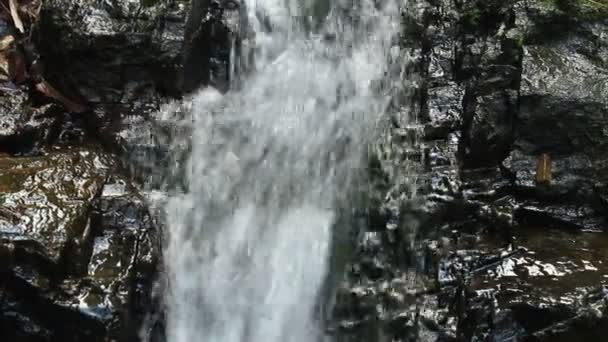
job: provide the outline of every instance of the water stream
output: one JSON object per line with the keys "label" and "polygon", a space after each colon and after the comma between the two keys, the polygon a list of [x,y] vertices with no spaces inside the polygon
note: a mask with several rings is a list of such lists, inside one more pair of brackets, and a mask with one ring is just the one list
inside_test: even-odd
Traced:
{"label": "water stream", "polygon": [[375,122],[386,106],[387,97],[372,86],[384,77],[391,39],[399,28],[397,2],[365,0],[332,1],[330,10],[316,31],[302,24],[311,5],[304,0],[247,0],[249,21],[256,33],[256,71],[234,90],[222,95],[212,89],[202,89],[192,100],[193,126],[186,193],[173,195],[166,206],[168,236],[165,256],[169,287],[166,298],[168,308],[167,337],[170,342],[306,342],[323,340],[324,333],[314,312],[328,268],[336,203],[342,201],[362,164],[365,149]]}

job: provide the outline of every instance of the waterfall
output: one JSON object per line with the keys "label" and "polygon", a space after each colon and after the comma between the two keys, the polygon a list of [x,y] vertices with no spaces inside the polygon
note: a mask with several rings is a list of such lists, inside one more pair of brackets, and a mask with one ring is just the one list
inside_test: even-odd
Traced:
{"label": "waterfall", "polygon": [[364,166],[363,157],[373,125],[386,106],[388,98],[373,85],[384,77],[391,40],[399,30],[399,18],[396,0],[364,0],[332,1],[330,10],[317,28],[304,25],[313,0],[248,0],[246,4],[250,23],[256,33],[255,71],[225,95],[210,88],[202,89],[194,96],[190,105],[193,119],[185,193],[172,195],[166,206],[167,237],[165,254],[168,288],[166,292],[167,316],[167,337],[169,342],[318,342],[324,335],[315,316],[315,309],[328,266],[336,203],[343,200],[353,182],[355,171]]}

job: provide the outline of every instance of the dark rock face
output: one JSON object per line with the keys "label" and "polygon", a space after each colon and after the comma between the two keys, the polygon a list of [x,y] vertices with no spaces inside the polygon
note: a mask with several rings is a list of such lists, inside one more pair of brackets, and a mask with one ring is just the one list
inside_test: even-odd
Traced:
{"label": "dark rock face", "polygon": [[29,101],[27,93],[22,89],[4,89],[2,92],[3,101],[0,102],[0,117],[2,117],[0,124],[0,150],[3,152],[17,152],[21,150],[27,149],[46,144],[54,139],[59,135],[61,114],[62,114],[61,108],[53,104],[48,104],[34,109]]}
{"label": "dark rock face", "polygon": [[[26,28],[25,36],[10,47],[24,56],[27,72],[24,79],[2,77],[0,107],[0,298],[0,339],[8,341],[136,341],[141,334],[161,339],[162,322],[155,322],[153,311],[159,308],[152,289],[158,274],[161,255],[161,233],[149,212],[148,203],[128,179],[143,180],[155,167],[174,158],[166,143],[185,129],[153,115],[162,105],[206,83],[226,91],[228,81],[237,71],[228,70],[230,49],[240,48],[245,25],[239,22],[244,7],[235,2],[215,1],[163,1],[93,2],[59,1],[42,1],[39,14],[33,18],[23,16]],[[48,81],[60,94],[83,107],[78,113],[72,113],[75,107],[40,90],[41,80]],[[1,36],[21,37],[2,19]]]}
{"label": "dark rock face", "polygon": [[[156,123],[156,114],[170,98],[178,98],[197,89],[203,85],[210,85],[222,91],[227,91],[231,81],[247,71],[248,45],[249,37],[245,5],[238,1],[196,0],[192,1],[170,0],[83,3],[79,0],[43,1],[39,21],[34,32],[34,42],[39,54],[41,73],[64,93],[86,105],[94,114],[85,115],[82,124],[89,134],[99,140],[109,149],[127,159],[142,178],[150,175],[150,164],[167,163],[171,156],[157,137],[168,137],[173,128]],[[230,69],[231,51],[234,51],[234,70]]]}
{"label": "dark rock face", "polygon": [[0,182],[2,189],[0,208],[0,235],[2,239],[1,250],[8,261],[2,270],[2,327],[0,335],[5,340],[76,341],[87,339],[99,341],[110,339],[129,340],[137,336],[143,315],[150,307],[152,283],[160,254],[159,236],[144,202],[126,182],[108,177],[116,171],[109,156],[94,150],[70,149],[35,157],[3,157],[0,162]]}
{"label": "dark rock face", "polygon": [[[21,58],[0,61],[1,74],[0,128],[0,339],[8,341],[110,341],[163,340],[163,315],[155,290],[161,255],[161,233],[150,212],[149,205],[130,180],[152,186],[183,181],[182,176],[159,174],[158,167],[179,161],[186,152],[176,136],[188,137],[188,109],[173,103],[203,85],[211,85],[223,92],[250,68],[249,31],[245,18],[246,7],[239,1],[194,0],[110,1],[51,0],[39,2],[33,1],[21,10],[26,32],[20,36],[10,22],[0,18],[0,37],[18,38],[0,53],[4,57],[11,52]],[[26,69],[21,74],[12,69],[17,61]]]}
{"label": "dark rock face", "polygon": [[46,64],[46,71],[51,79],[62,79],[90,103],[117,106],[128,103],[138,97],[150,87],[167,94],[179,95],[186,91],[192,91],[202,84],[210,84],[225,89],[228,78],[229,40],[231,35],[238,36],[240,32],[232,32],[239,27],[225,18],[230,14],[223,12],[239,11],[241,7],[235,2],[236,6],[230,6],[224,1],[162,1],[96,2],[92,4],[84,4],[78,0],[44,1],[41,11],[37,45],[41,53],[41,58]]}
{"label": "dark rock face", "polygon": [[[406,69],[417,82],[404,94],[396,94],[397,99],[409,98],[409,117],[417,118],[417,127],[405,117],[393,117],[378,157],[380,166],[369,173],[375,187],[370,208],[381,213],[351,242],[357,247],[335,305],[336,330],[341,341],[592,341],[605,339],[608,297],[605,266],[606,213],[605,178],[606,141],[607,49],[608,13],[605,8],[582,1],[439,1],[411,1],[404,15],[403,55],[410,56]],[[412,140],[402,139],[404,131],[420,143],[412,148]],[[394,157],[409,147],[409,158]],[[396,186],[406,178],[413,187]]]}
{"label": "dark rock face", "polygon": [[87,227],[87,219],[90,203],[101,189],[108,167],[101,157],[89,157],[88,151],[53,155],[42,157],[16,158],[5,157],[2,161],[2,206],[4,214],[2,225],[3,239],[12,244],[19,250],[33,258],[44,260],[54,271],[58,271],[69,259],[77,265],[79,259],[85,258],[76,246],[85,245],[90,237],[90,231]]}

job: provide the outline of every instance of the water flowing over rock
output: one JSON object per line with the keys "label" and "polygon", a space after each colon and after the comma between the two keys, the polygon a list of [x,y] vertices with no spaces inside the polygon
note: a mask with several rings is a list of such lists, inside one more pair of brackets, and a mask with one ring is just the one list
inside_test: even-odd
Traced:
{"label": "water flowing over rock", "polygon": [[607,213],[608,15],[607,0],[338,0],[126,0],[5,0],[0,9],[0,341],[264,341],[411,342],[482,341],[603,341],[608,332]]}
{"label": "water flowing over rock", "polygon": [[168,240],[166,263],[168,275],[167,304],[168,340],[176,342],[196,340],[202,336],[215,341],[316,341],[324,336],[316,310],[327,271],[336,207],[343,204],[362,165],[361,161],[374,124],[386,105],[386,98],[373,90],[372,82],[382,78],[392,37],[399,29],[397,6],[391,1],[380,2],[360,1],[357,8],[333,4],[328,17],[320,30],[307,31],[299,21],[306,20],[296,2],[266,1],[246,2],[250,22],[256,33],[257,50],[255,72],[243,81],[240,87],[222,96],[216,91],[207,89],[194,96],[192,101],[192,139],[186,193],[173,195],[167,206]]}
{"label": "water flowing over rock", "polygon": [[[393,118],[394,127],[384,139],[393,143],[379,153],[380,165],[397,160],[398,168],[379,167],[374,175],[382,215],[357,243],[357,254],[350,264],[349,282],[338,299],[338,326],[345,332],[344,341],[394,340],[410,341],[538,341],[602,340],[606,332],[606,278],[601,268],[605,255],[602,246],[606,228],[603,167],[606,150],[602,123],[607,112],[605,104],[606,38],[606,9],[601,4],[582,1],[414,1],[404,13],[403,49],[409,58],[405,69],[415,81],[408,92],[396,97],[397,103],[408,97],[412,100]],[[544,159],[551,171],[551,181],[537,182],[537,165]],[[397,145],[393,142],[408,142],[419,136],[419,145]],[[393,186],[414,179],[415,188]],[[418,225],[409,224],[402,218],[417,217]]]}

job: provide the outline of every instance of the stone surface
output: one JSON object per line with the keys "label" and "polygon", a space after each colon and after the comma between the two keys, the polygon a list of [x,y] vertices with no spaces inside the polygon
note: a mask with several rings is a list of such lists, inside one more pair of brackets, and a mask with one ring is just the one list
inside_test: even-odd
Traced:
{"label": "stone surface", "polygon": [[53,271],[61,269],[64,264],[76,264],[87,256],[79,254],[79,249],[90,243],[91,231],[88,219],[91,208],[91,203],[100,191],[109,170],[108,162],[104,157],[85,150],[64,152],[52,152],[45,156],[24,158],[4,157],[0,159],[0,184],[2,191],[0,198],[1,214],[0,233],[3,240],[13,243],[17,249],[33,257],[38,257],[52,265]]}
{"label": "stone surface", "polygon": [[0,151],[13,153],[22,151],[46,144],[56,138],[59,134],[62,110],[54,104],[49,104],[36,108],[31,104],[27,92],[22,89],[16,88],[4,88],[0,90],[0,117],[2,117],[0,124]]}
{"label": "stone surface", "polygon": [[[222,92],[227,91],[231,83],[237,85],[240,75],[250,71],[252,67],[251,46],[252,42],[247,21],[245,4],[239,1],[199,0],[166,0],[111,2],[72,0],[43,1],[37,25],[33,35],[33,42],[39,54],[39,72],[64,95],[86,105],[88,111],[78,123],[90,137],[102,142],[107,149],[124,158],[140,180],[155,176],[150,165],[169,162],[172,156],[165,145],[170,131],[180,128],[167,127],[167,122],[156,116],[162,105],[196,91],[200,86],[211,86]],[[230,64],[231,53],[235,56],[232,70]]]}
{"label": "stone surface", "polygon": [[152,287],[160,254],[159,234],[144,201],[130,184],[110,174],[117,172],[110,156],[98,151],[80,148],[55,151],[36,157],[1,157],[0,162],[0,184],[2,191],[0,198],[0,229],[2,255],[10,258],[10,265],[2,267],[2,327],[0,337],[7,340],[57,341],[79,341],[86,339],[97,341],[116,340],[132,340],[138,336],[140,326],[152,306]]}
{"label": "stone surface", "polygon": [[[402,41],[402,55],[407,56],[406,75],[416,81],[400,100],[416,103],[390,122],[399,129],[385,130],[385,151],[377,154],[382,172],[370,172],[372,184],[383,184],[373,188],[369,206],[385,213],[358,230],[365,239],[353,240],[359,251],[351,259],[336,305],[337,335],[341,341],[541,341],[602,340],[606,333],[606,279],[605,275],[606,205],[604,166],[607,152],[605,131],[606,99],[606,36],[608,12],[586,1],[415,1],[403,12],[407,25]],[[424,282],[410,282],[400,301],[387,300],[394,291],[380,284],[392,284],[404,274],[414,274]],[[552,178],[550,184],[536,184],[537,162],[545,152]],[[413,146],[420,146],[415,158],[400,159],[400,152]],[[403,139],[403,129],[409,133],[415,139]]]}
{"label": "stone surface", "polygon": [[[247,22],[242,22],[245,5],[235,1],[177,1],[170,0],[111,2],[68,0],[42,1],[39,15],[29,15],[25,21],[26,37],[15,47],[26,55],[26,81],[2,78],[0,108],[0,298],[0,339],[10,341],[136,341],[141,333],[162,342],[163,314],[154,290],[161,253],[161,234],[145,200],[129,180],[133,179],[152,187],[183,182],[181,175],[159,174],[159,165],[183,161],[185,141],[176,141],[175,136],[188,136],[191,120],[171,101],[208,84],[225,92],[237,76],[250,70],[250,62],[236,60],[234,71],[229,68],[230,51],[236,49],[236,55],[250,56]],[[70,113],[71,108],[36,87],[43,78],[63,96],[86,107],[79,113]],[[3,37],[14,30],[2,18],[0,29]]]}
{"label": "stone surface", "polygon": [[64,84],[66,88],[73,90],[91,104],[113,107],[126,107],[136,98],[146,102],[145,95],[151,88],[174,97],[195,90],[201,85],[211,85],[226,91],[231,74],[228,65],[232,39],[239,41],[248,39],[246,32],[247,24],[244,18],[244,5],[237,1],[188,1],[174,0],[130,1],[118,3],[72,0],[44,1],[41,11],[35,41],[48,78]]}
{"label": "stone surface", "polygon": [[[407,75],[390,94],[392,99],[380,141],[369,148],[369,193],[358,194],[353,208],[341,208],[333,242],[332,271],[321,301],[328,303],[321,314],[338,341],[600,341],[607,333],[606,235],[608,202],[607,180],[608,12],[589,1],[527,0],[421,0],[407,2],[400,50],[390,60],[389,72]],[[45,0],[32,33],[37,65],[28,60],[28,81],[15,83],[3,75],[0,106],[0,197],[0,339],[10,341],[134,341],[149,311],[159,311],[152,289],[160,253],[160,235],[145,201],[126,178],[160,189],[185,187],[182,169],[171,175],[158,173],[158,165],[185,162],[190,126],[189,110],[169,101],[209,84],[222,92],[239,85],[239,77],[252,70],[253,36],[243,14],[247,10],[241,1],[131,1]],[[86,111],[77,115],[35,92],[30,83],[43,76],[67,98],[86,104]],[[551,183],[539,186],[535,173],[541,153],[550,159]],[[144,324],[145,334],[162,341],[162,309]],[[2,18],[0,28],[3,38],[11,30]],[[230,70],[229,59],[232,51],[238,57]],[[116,156],[122,157],[124,169],[117,168]]]}
{"label": "stone surface", "polygon": [[[225,90],[232,74],[228,67],[229,52],[249,37],[241,37],[241,16],[244,6],[227,1],[129,1],[122,3],[91,1],[43,1],[39,14],[25,22],[29,37],[17,48],[26,50],[28,81],[16,85],[3,79],[0,106],[0,280],[0,339],[10,341],[135,341],[141,333],[162,341],[162,312],[153,291],[160,258],[160,232],[148,209],[148,203],[127,179],[134,179],[153,187],[166,182],[166,178],[184,179],[178,175],[159,175],[157,166],[182,156],[169,151],[175,135],[188,135],[188,125],[173,124],[175,115],[181,120],[179,108],[159,112],[162,104],[206,84]],[[73,113],[34,86],[42,77],[65,97],[87,106],[84,112]],[[3,20],[2,35],[12,31]],[[247,65],[239,65],[239,72],[247,70]]]}

